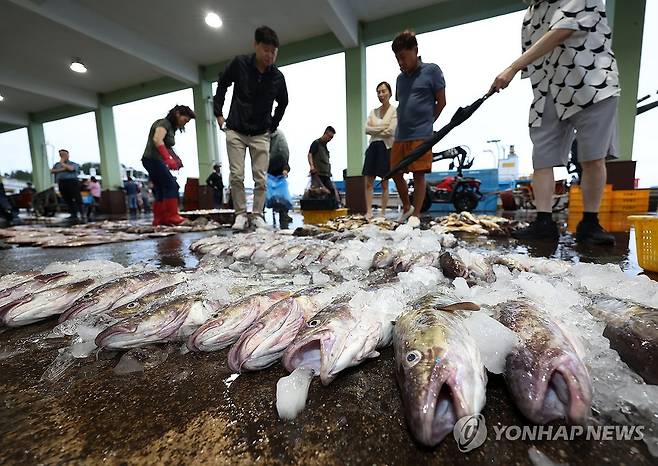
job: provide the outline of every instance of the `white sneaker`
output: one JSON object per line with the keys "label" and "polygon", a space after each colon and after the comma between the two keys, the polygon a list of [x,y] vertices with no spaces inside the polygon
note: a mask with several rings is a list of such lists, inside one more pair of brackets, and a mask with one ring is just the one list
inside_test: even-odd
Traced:
{"label": "white sneaker", "polygon": [[419,227],[421,222],[420,221],[419,217],[415,216],[410,216],[407,222],[407,225],[411,226],[413,228],[417,228]]}
{"label": "white sneaker", "polygon": [[267,228],[267,225],[264,219],[259,215],[253,215],[252,219],[251,220],[252,225],[257,229],[262,228]]}
{"label": "white sneaker", "polygon": [[237,215],[234,223],[232,226],[232,230],[242,231],[246,229],[248,224],[248,216],[245,214],[241,214]]}
{"label": "white sneaker", "polygon": [[403,211],[397,219],[396,221],[399,223],[402,223],[414,214],[414,206],[411,206],[409,210],[405,212]]}

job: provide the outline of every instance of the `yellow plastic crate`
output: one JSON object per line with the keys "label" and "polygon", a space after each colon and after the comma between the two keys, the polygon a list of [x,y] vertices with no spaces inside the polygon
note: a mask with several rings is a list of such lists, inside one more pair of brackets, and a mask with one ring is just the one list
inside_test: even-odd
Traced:
{"label": "yellow plastic crate", "polygon": [[635,215],[628,217],[629,221],[634,225],[638,260],[639,264],[645,271],[658,272],[658,217],[646,215]]}
{"label": "yellow plastic crate", "polygon": [[334,218],[345,216],[349,213],[347,208],[338,208],[340,209],[328,210],[301,210],[304,218],[304,223],[309,224],[320,224],[325,223],[330,220]]}
{"label": "yellow plastic crate", "polygon": [[[584,207],[581,188],[578,185],[570,186],[569,197],[569,212],[582,213],[584,209]],[[613,209],[613,188],[611,184],[605,186],[604,192],[599,210],[599,213],[610,213]]]}
{"label": "yellow plastic crate", "polygon": [[648,211],[650,198],[650,190],[622,190],[618,191],[614,191],[612,201],[612,209],[614,212],[637,213],[645,213]]}

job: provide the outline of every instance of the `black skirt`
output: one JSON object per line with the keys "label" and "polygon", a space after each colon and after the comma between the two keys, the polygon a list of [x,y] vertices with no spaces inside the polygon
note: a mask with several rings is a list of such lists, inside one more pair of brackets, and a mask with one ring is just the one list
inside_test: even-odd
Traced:
{"label": "black skirt", "polygon": [[365,158],[362,173],[365,176],[382,177],[388,173],[390,168],[390,149],[387,149],[385,143],[382,141],[375,141],[370,144],[365,153]]}

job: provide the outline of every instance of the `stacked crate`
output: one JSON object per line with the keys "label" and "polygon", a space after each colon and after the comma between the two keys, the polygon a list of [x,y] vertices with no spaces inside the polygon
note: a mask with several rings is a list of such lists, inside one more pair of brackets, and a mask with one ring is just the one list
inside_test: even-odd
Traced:
{"label": "stacked crate", "polygon": [[[642,213],[647,213],[649,206],[650,190],[643,190],[639,189],[633,190],[613,190],[611,185],[606,185],[599,212],[600,214],[613,213],[623,213],[627,214]],[[582,213],[584,209],[582,192],[579,186],[572,186],[570,189],[569,202],[569,213]]]}

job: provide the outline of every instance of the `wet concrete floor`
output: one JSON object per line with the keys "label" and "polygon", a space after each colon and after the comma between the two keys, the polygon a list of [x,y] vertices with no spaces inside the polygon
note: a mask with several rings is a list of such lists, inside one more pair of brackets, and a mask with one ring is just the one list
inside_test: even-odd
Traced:
{"label": "wet concrete floor", "polygon": [[[341,374],[329,387],[322,387],[317,380],[312,383],[306,408],[292,423],[279,420],[275,408],[276,381],[287,373],[279,365],[257,373],[233,375],[227,365],[226,351],[208,354],[179,354],[176,348],[164,363],[145,372],[119,376],[112,371],[120,356],[109,353],[79,361],[56,383],[40,382],[40,376],[66,342],[55,340],[36,341],[36,335],[54,327],[54,321],[0,333],[0,464],[361,464],[489,464],[529,465],[528,449],[533,445],[556,462],[574,465],[607,464],[647,465],[656,463],[640,441],[521,441],[495,440],[492,425],[529,425],[515,408],[500,377],[490,377],[484,414],[490,435],[484,445],[467,454],[461,453],[450,436],[436,449],[426,449],[415,444],[405,426],[400,397],[393,374],[393,349],[385,349],[380,357]],[[55,260],[88,259],[110,259],[126,265],[139,261],[161,266],[194,267],[199,259],[188,252],[189,243],[213,231],[128,243],[69,249],[14,248],[0,252],[0,270],[7,272],[40,268]],[[577,248],[568,235],[556,245],[517,245],[513,242],[483,241],[479,247],[525,251],[531,254],[575,260],[619,263],[631,274],[640,272],[629,246],[629,233],[617,234],[618,246],[611,250]]]}

